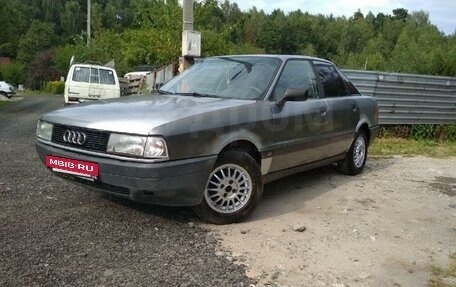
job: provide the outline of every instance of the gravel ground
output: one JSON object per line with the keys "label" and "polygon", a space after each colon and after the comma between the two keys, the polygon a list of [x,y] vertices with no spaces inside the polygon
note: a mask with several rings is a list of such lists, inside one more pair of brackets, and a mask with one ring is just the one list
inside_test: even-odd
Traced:
{"label": "gravel ground", "polygon": [[168,208],[137,204],[122,200],[110,198],[64,181],[47,172],[36,156],[34,145],[36,122],[40,114],[64,105],[62,97],[39,96],[27,96],[23,100],[0,107],[0,156],[1,160],[0,187],[0,286],[249,286],[251,280],[246,277],[244,267],[233,261],[231,257],[216,252],[217,241],[213,231],[209,231],[192,222],[196,220],[187,208]]}

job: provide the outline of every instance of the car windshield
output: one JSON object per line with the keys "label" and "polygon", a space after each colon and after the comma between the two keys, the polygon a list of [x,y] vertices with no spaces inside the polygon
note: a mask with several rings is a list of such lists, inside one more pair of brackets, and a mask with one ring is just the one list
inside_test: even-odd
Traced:
{"label": "car windshield", "polygon": [[162,87],[159,92],[165,94],[179,94],[183,95],[226,98],[249,100],[257,100],[264,94],[279,66],[280,66],[281,60],[277,58],[267,57],[258,57],[240,56],[238,57],[219,57],[206,59],[195,64],[183,73],[174,78]]}

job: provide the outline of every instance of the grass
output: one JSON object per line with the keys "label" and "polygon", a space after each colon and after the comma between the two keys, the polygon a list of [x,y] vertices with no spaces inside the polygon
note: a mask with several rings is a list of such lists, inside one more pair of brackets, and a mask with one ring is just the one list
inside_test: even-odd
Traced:
{"label": "grass", "polygon": [[18,91],[17,94],[19,96],[27,96],[40,95],[44,94],[44,92],[37,90],[33,90],[25,89],[27,90]]}
{"label": "grass", "polygon": [[8,101],[0,101],[0,107],[4,106],[12,102]]}
{"label": "grass", "polygon": [[443,142],[431,141],[419,141],[411,139],[395,138],[377,138],[369,149],[371,155],[378,156],[387,156],[396,155],[411,156],[420,155],[439,158],[446,157],[456,157],[456,142],[447,141]]}
{"label": "grass", "polygon": [[431,266],[431,277],[428,282],[428,287],[456,287],[456,252],[449,256],[449,262],[448,267],[444,268],[436,266]]}

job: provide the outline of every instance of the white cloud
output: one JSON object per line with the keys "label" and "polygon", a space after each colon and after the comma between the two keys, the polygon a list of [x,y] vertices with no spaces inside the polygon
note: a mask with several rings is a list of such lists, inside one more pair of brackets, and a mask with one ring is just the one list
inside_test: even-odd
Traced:
{"label": "white cloud", "polygon": [[312,14],[318,14],[351,17],[359,8],[364,15],[371,11],[375,14],[379,13],[392,14],[392,10],[398,8],[402,8],[406,9],[410,12],[419,10],[423,10],[429,13],[431,22],[448,35],[456,31],[456,0],[437,0],[433,1],[425,0],[341,0],[337,1],[329,0],[295,0],[291,1],[277,0],[255,0],[251,1],[231,0],[237,3],[242,10],[247,10],[254,6],[269,13],[275,9],[279,9],[288,12],[300,9],[305,12],[306,11]]}

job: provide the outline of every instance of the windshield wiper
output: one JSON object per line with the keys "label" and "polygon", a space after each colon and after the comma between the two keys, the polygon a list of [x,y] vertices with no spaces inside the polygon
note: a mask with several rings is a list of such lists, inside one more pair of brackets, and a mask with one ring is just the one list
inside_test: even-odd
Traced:
{"label": "windshield wiper", "polygon": [[209,94],[207,94],[195,92],[190,92],[188,93],[180,93],[178,94],[186,96],[201,97],[208,97],[217,98],[220,96]]}
{"label": "windshield wiper", "polygon": [[169,91],[161,90],[163,89],[158,89],[158,93],[160,94],[175,95],[175,93]]}

